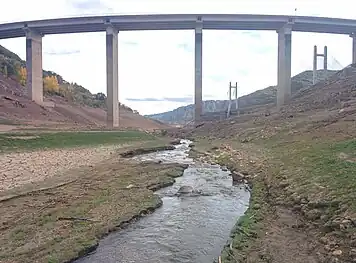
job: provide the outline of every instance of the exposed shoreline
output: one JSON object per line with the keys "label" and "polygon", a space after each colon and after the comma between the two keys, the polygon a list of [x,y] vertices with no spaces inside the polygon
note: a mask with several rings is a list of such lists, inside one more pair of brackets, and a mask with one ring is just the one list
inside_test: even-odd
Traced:
{"label": "exposed shoreline", "polygon": [[[112,232],[116,232],[124,229],[128,227],[133,223],[150,214],[154,212],[163,205],[163,201],[158,195],[154,194],[155,201],[146,207],[143,208],[129,218],[122,221],[113,227],[107,229],[107,232],[103,233],[99,236],[96,243],[84,249],[78,253],[78,256],[67,261],[64,263],[72,263],[79,259],[84,257],[96,251],[97,248],[101,240]],[[163,180],[156,183],[151,184],[146,187],[149,190],[153,192],[170,186],[174,184],[177,177],[183,176],[184,171],[189,165],[183,164],[177,164],[173,164],[177,170],[173,177],[170,173],[168,176],[171,180]],[[120,154],[122,157],[129,158],[143,154],[162,151],[175,149],[175,146],[156,146],[158,147],[143,148],[139,148],[127,151]],[[153,165],[157,165],[157,162],[152,162],[146,161],[145,164],[153,163]]]}
{"label": "exposed shoreline", "polygon": [[[226,262],[227,257],[228,259],[238,260],[230,257],[232,256],[229,252],[232,246],[234,238],[237,238],[237,235],[245,235],[244,231],[241,227],[246,219],[247,218],[256,211],[255,201],[256,197],[256,190],[258,187],[256,182],[248,176],[244,176],[243,174],[239,173],[241,183],[245,183],[249,185],[250,189],[250,198],[248,207],[244,214],[239,218],[230,232],[230,238],[226,242],[221,252],[221,257],[222,263]],[[190,151],[190,156],[195,159],[199,159],[206,162],[211,163],[216,163],[227,168],[231,173],[237,172],[236,166],[232,163],[218,157],[218,155],[211,154],[210,149],[208,152],[200,148],[202,146],[199,142],[199,140],[196,140],[195,148]],[[257,209],[260,209],[259,205]],[[213,261],[215,263],[218,261]]]}
{"label": "exposed shoreline", "polygon": [[[295,144],[280,145],[263,142],[255,143],[243,143],[226,139],[197,137],[195,141],[196,146],[192,153],[195,157],[205,161],[217,163],[240,175],[252,186],[250,204],[244,216],[240,217],[231,232],[230,239],[222,251],[221,255],[222,263],[245,262],[353,262],[356,258],[356,216],[352,214],[354,190],[343,192],[344,187],[352,189],[354,169],[354,163],[352,157],[352,152],[356,144],[354,140],[333,141],[331,146],[323,141],[303,142],[296,141]],[[344,178],[348,178],[349,186],[341,183]],[[292,147],[294,155],[285,155]],[[339,151],[348,151],[348,155],[344,154],[340,156]],[[314,147],[307,148],[307,143],[313,143]],[[316,178],[321,181],[313,182],[311,178]],[[335,177],[336,173],[340,173],[340,177]]]}
{"label": "exposed shoreline", "polygon": [[[175,146],[162,145],[167,142],[161,141],[121,149],[107,160],[91,166],[81,168],[79,174],[77,170],[68,171],[66,175],[38,182],[33,185],[26,185],[1,192],[1,201],[2,207],[0,212],[9,216],[1,218],[0,227],[4,229],[3,236],[0,241],[6,248],[0,255],[6,262],[29,260],[33,262],[72,262],[95,251],[101,239],[114,231],[120,230],[162,206],[162,199],[153,192],[176,183],[174,178],[182,176],[188,165],[178,164],[160,164],[156,162],[145,162],[140,165],[131,159],[119,157],[122,152],[132,152],[134,148],[134,155],[144,152],[153,152],[170,149]],[[31,244],[32,237],[38,235],[43,245],[21,249],[22,245]],[[57,181],[65,182],[57,185]],[[63,200],[61,196],[66,196]],[[85,221],[80,220],[82,217]]]}
{"label": "exposed shoreline", "polygon": [[[129,226],[133,223],[142,218],[152,213],[157,209],[163,205],[163,202],[161,198],[157,196],[157,201],[150,206],[148,206],[145,208],[140,210],[129,218],[121,222],[113,228],[109,228],[108,231],[99,236],[97,242],[91,246],[88,247],[79,252],[77,257],[71,259],[67,261],[64,262],[66,263],[71,263],[81,258],[83,258],[92,253],[95,252],[99,244],[102,239],[110,234],[110,233],[122,230]],[[162,185],[162,188],[172,185],[174,182],[164,185]]]}

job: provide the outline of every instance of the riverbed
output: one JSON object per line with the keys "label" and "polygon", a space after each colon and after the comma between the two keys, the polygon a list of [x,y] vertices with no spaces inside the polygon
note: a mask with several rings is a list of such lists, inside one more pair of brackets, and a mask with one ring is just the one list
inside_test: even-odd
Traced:
{"label": "riverbed", "polygon": [[[146,161],[175,162],[189,164],[182,177],[176,179],[176,183],[170,187],[165,188],[156,192],[163,201],[163,206],[151,214],[132,224],[128,228],[111,234],[102,240],[94,253],[76,261],[82,263],[104,262],[111,263],[117,262],[128,263],[167,263],[171,262],[178,263],[200,263],[213,262],[218,256],[229,238],[230,232],[238,219],[247,210],[249,199],[249,193],[243,185],[233,185],[229,171],[223,171],[220,166],[196,162],[188,157],[189,141],[183,141],[174,150],[148,154],[135,157],[138,162]],[[181,186],[192,186],[198,195],[185,195],[177,196],[176,193]]]}

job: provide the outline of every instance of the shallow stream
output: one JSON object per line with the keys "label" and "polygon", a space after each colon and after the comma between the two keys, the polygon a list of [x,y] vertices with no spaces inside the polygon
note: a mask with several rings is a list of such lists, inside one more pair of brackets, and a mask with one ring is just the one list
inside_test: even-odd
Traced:
{"label": "shallow stream", "polygon": [[[184,141],[174,150],[148,154],[134,157],[137,161],[159,160],[163,162],[176,162],[189,164],[182,177],[178,178],[173,186],[162,189],[156,192],[163,200],[163,206],[151,214],[132,224],[124,230],[110,234],[100,242],[96,252],[76,261],[83,263],[103,262],[110,263],[167,263],[171,262],[178,263],[202,263],[213,262],[220,254],[229,237],[230,232],[239,217],[243,215],[248,206],[249,198],[249,192],[245,190],[244,185],[233,185],[230,173],[222,170],[220,166],[200,163],[196,163],[188,157],[189,141]],[[191,186],[200,193],[193,196],[186,195],[175,196],[180,186]]]}

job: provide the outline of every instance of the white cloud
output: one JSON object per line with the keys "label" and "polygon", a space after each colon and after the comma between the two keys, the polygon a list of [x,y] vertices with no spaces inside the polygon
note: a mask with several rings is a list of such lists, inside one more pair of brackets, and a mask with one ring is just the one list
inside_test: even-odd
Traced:
{"label": "white cloud", "polygon": [[[120,100],[143,113],[150,113],[163,111],[184,105],[183,103],[171,102],[139,102],[128,101],[127,98],[147,98],[182,97],[193,96],[194,88],[194,33],[190,31],[149,31],[145,32],[119,32],[119,70]],[[344,7],[350,2],[339,0],[337,5],[320,0],[310,1],[303,0],[293,1],[277,0],[273,1],[251,0],[246,1],[226,0],[155,0],[52,0],[50,6],[46,0],[13,0],[2,6],[1,22],[18,21],[84,15],[150,13],[250,13],[328,16],[346,18],[353,18],[353,9]],[[277,83],[277,36],[276,32],[204,31],[203,40],[203,97],[207,99],[227,99],[228,81],[239,82],[239,96]],[[52,70],[60,74],[68,81],[74,81],[94,92],[106,92],[105,55],[105,32],[85,34],[51,35],[45,36],[43,40],[43,64],[45,69]],[[333,57],[344,67],[351,62],[351,39],[347,36],[293,32],[292,74],[296,74],[312,67],[313,46],[317,45],[320,53],[326,44],[329,52],[329,67],[336,69],[340,67]],[[0,40],[0,44],[25,58],[25,38]],[[65,55],[50,55],[55,52],[69,53]],[[44,8],[33,8],[40,5]]]}

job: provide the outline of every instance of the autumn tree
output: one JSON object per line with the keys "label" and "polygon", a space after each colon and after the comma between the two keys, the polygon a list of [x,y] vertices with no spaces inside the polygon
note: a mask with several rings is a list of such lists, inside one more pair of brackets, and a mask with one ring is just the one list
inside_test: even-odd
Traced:
{"label": "autumn tree", "polygon": [[58,81],[56,76],[46,76],[43,80],[43,84],[44,92],[51,93],[59,93],[59,86]]}
{"label": "autumn tree", "polygon": [[27,71],[25,67],[20,66],[18,70],[18,80],[22,86],[25,86],[26,85],[27,75]]}

